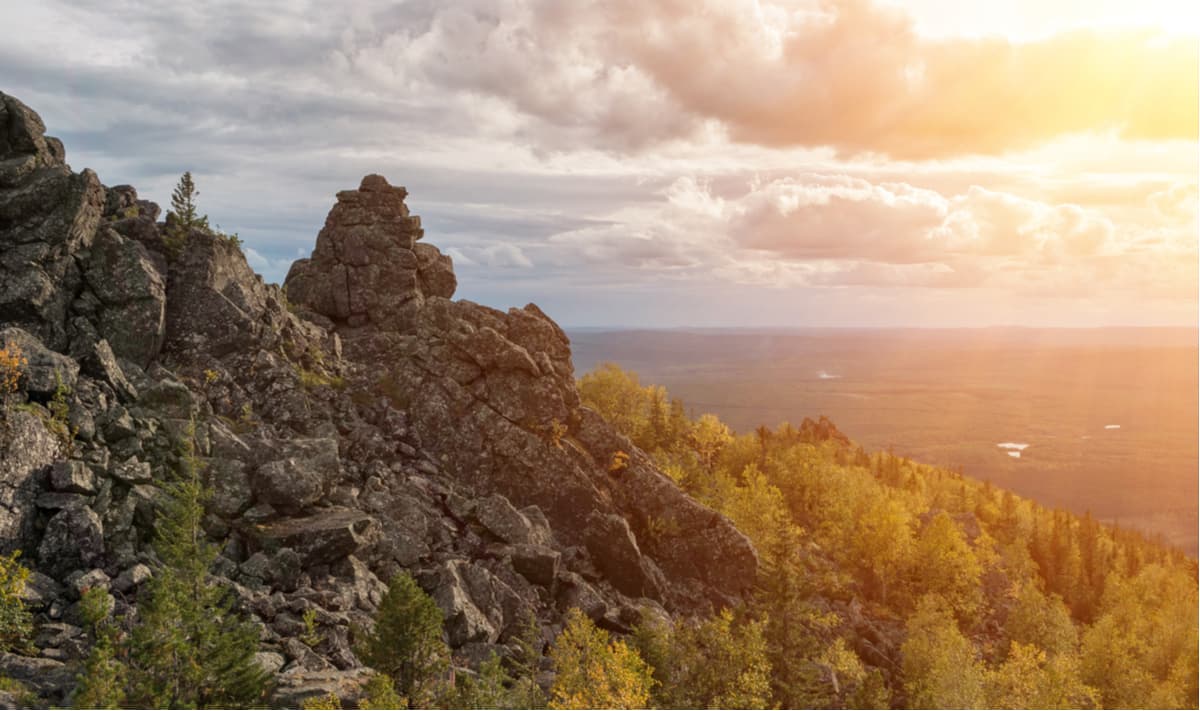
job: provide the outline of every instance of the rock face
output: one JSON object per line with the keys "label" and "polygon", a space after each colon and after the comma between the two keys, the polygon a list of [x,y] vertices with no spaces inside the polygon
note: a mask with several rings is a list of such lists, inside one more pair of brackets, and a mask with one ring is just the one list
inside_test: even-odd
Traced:
{"label": "rock face", "polygon": [[[118,612],[131,612],[157,565],[151,535],[164,490],[184,451],[192,451],[212,493],[204,529],[223,551],[213,572],[262,627],[260,659],[279,677],[279,704],[333,691],[351,704],[365,675],[350,643],[351,626],[368,624],[392,575],[407,569],[441,607],[457,663],[475,667],[491,650],[502,654],[532,614],[549,636],[575,606],[609,629],[626,633],[642,614],[699,615],[742,600],[758,572],[755,551],[729,521],[684,495],[647,457],[579,401],[568,338],[535,304],[504,312],[452,298],[457,285],[450,258],[423,241],[420,223],[405,206],[406,191],[377,176],[366,176],[358,189],[339,193],[310,258],[295,263],[282,290],[254,275],[234,240],[200,229],[168,244],[158,208],[126,185],[106,189],[92,172],[74,173],[33,110],[0,93],[0,339],[19,346],[28,359],[19,388],[0,416],[0,554],[20,548],[34,572],[29,594],[46,647],[42,658],[10,660],[14,669],[73,664],[87,651],[73,606],[84,586],[118,591]],[[74,673],[62,673],[35,689],[47,703],[62,703]],[[307,611],[315,611],[323,642],[313,646],[300,642]],[[610,467],[618,451],[628,455],[624,468]]]}
{"label": "rock face", "polygon": [[311,259],[297,261],[290,270],[285,283],[289,299],[331,319],[354,326],[370,324],[393,330],[410,328],[426,296],[451,297],[456,287],[451,260],[431,245],[415,245],[423,235],[419,217],[411,216],[404,200],[407,193],[405,187],[393,187],[380,175],[369,175],[363,179],[358,190],[338,192],[337,202],[320,233]]}

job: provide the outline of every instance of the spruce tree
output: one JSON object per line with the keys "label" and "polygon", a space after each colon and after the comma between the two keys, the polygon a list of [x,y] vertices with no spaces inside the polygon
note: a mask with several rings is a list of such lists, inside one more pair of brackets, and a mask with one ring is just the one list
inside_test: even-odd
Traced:
{"label": "spruce tree", "polygon": [[136,706],[165,707],[245,707],[262,703],[270,679],[254,659],[258,646],[258,631],[234,611],[229,591],[207,579],[218,552],[200,527],[204,514],[204,497],[194,456],[189,448],[183,459],[183,477],[168,488],[170,496],[158,518],[155,548],[163,564],[148,584],[148,596],[139,606],[139,624],[132,632],[130,642],[129,702]]}
{"label": "spruce tree", "polygon": [[449,670],[449,649],[442,639],[442,613],[433,600],[421,589],[406,571],[393,577],[377,611],[373,629],[360,635],[361,640],[356,651],[363,662],[392,679],[396,692],[406,699],[410,707],[424,706],[434,701],[441,691],[443,679]]}
{"label": "spruce tree", "polygon": [[178,248],[189,231],[194,228],[208,229],[208,217],[199,214],[196,204],[196,198],[199,194],[189,170],[182,175],[172,194],[171,201],[171,208],[166,215],[168,244]]}
{"label": "spruce tree", "polygon": [[76,708],[95,708],[110,709],[121,708],[126,702],[125,688],[128,677],[128,666],[118,657],[120,646],[120,630],[113,620],[111,614],[113,600],[106,591],[96,588],[84,592],[80,604],[82,615],[89,629],[92,649],[77,680],[77,685],[71,696],[72,705]]}

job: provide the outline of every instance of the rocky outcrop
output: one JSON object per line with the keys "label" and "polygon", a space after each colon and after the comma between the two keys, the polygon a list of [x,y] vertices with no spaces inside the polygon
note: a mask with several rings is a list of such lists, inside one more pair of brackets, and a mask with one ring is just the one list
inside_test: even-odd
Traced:
{"label": "rocky outcrop", "polygon": [[[261,627],[261,663],[277,675],[279,704],[333,692],[351,704],[364,675],[351,643],[352,628],[368,624],[392,575],[407,569],[440,606],[457,663],[474,667],[492,651],[502,654],[532,615],[551,636],[573,606],[613,631],[627,633],[643,614],[699,615],[740,601],[754,582],[758,559],[746,538],[723,517],[685,496],[646,456],[579,402],[568,338],[535,304],[503,311],[452,298],[457,285],[450,258],[422,239],[421,223],[405,206],[407,191],[368,175],[357,189],[339,193],[310,258],[295,263],[282,290],[253,274],[235,240],[200,228],[167,241],[159,209],[128,186],[105,188],[91,172],[74,173],[34,112],[0,93],[0,338],[19,346],[29,362],[0,422],[0,554],[19,548],[34,572],[27,594],[38,620],[39,658],[10,660],[16,670],[62,665],[67,682],[34,686],[46,703],[60,703],[87,645],[75,604],[83,588],[111,589],[118,614],[132,613],[158,564],[151,535],[168,483],[185,459],[197,464],[212,495],[203,527],[221,550],[214,572]],[[303,644],[307,620],[317,625],[319,643]]]}
{"label": "rocky outcrop", "polygon": [[358,190],[338,192],[336,203],[317,239],[312,258],[296,261],[285,280],[289,299],[331,319],[354,326],[370,324],[393,330],[410,328],[427,295],[449,298],[457,287],[450,258],[430,245],[415,245],[423,235],[419,217],[411,216],[405,202],[406,188],[391,186],[381,175],[369,175],[363,179]]}

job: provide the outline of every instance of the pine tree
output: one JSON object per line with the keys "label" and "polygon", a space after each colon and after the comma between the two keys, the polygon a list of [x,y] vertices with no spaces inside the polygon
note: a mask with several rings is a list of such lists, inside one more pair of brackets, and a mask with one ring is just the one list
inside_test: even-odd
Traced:
{"label": "pine tree", "polygon": [[800,531],[788,520],[779,516],[776,522],[777,532],[771,539],[771,546],[763,555],[763,567],[759,577],[760,590],[756,598],[756,616],[766,620],[763,634],[766,644],[766,656],[772,670],[770,681],[774,699],[787,708],[816,708],[828,706],[833,689],[827,682],[818,659],[828,645],[832,630],[839,620],[835,614],[823,611],[814,603],[817,580],[805,561]]}
{"label": "pine tree", "polygon": [[654,696],[655,704],[665,708],[765,708],[769,706],[771,666],[766,657],[766,644],[763,634],[763,623],[743,620],[736,624],[732,612],[724,610],[717,615],[700,623],[682,623],[670,630],[663,626],[641,632],[638,636],[639,649],[644,647],[655,660],[651,662],[658,684]]}
{"label": "pine tree", "polygon": [[156,551],[163,563],[147,586],[149,595],[139,606],[139,625],[133,629],[130,641],[129,702],[136,706],[167,707],[245,707],[261,703],[267,690],[269,677],[253,659],[258,649],[258,631],[233,610],[229,591],[207,580],[209,571],[218,553],[201,528],[204,511],[204,493],[190,446],[183,459],[182,478],[168,487],[168,499],[156,523]]}
{"label": "pine tree", "polygon": [[545,708],[547,700],[544,692],[537,682],[537,674],[540,668],[544,643],[541,628],[535,615],[531,612],[517,637],[510,643],[516,647],[516,652],[509,660],[511,675],[513,680],[512,697],[514,708],[533,709]]}
{"label": "pine tree", "polygon": [[190,171],[184,173],[172,194],[171,201],[171,208],[166,215],[168,245],[178,250],[190,230],[194,228],[208,229],[208,217],[199,214],[196,204],[196,198],[199,194],[191,175]]}
{"label": "pine tree", "polygon": [[358,654],[362,661],[393,680],[395,690],[413,707],[427,705],[436,698],[449,667],[449,651],[442,639],[442,614],[434,601],[424,593],[408,573],[404,572],[393,577],[378,608],[373,629],[360,635]]}
{"label": "pine tree", "polygon": [[76,708],[94,708],[113,709],[120,708],[126,704],[126,685],[128,677],[128,667],[118,656],[120,646],[119,629],[111,618],[112,600],[110,595],[102,589],[97,588],[85,592],[80,603],[81,612],[90,634],[92,649],[77,680],[77,685],[71,696],[72,705]]}

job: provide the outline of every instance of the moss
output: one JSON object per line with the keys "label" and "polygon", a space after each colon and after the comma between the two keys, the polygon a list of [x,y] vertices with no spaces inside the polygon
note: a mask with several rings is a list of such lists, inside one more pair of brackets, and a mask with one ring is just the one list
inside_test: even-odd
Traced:
{"label": "moss", "polygon": [[296,370],[301,386],[307,390],[311,390],[320,387],[330,387],[341,390],[347,386],[344,377],[301,368]]}

